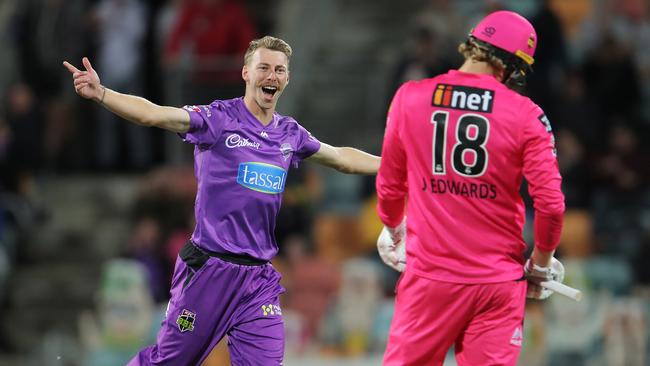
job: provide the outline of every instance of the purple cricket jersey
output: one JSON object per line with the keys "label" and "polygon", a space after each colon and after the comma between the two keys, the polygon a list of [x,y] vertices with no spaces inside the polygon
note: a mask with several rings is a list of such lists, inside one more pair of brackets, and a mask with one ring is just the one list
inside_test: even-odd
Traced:
{"label": "purple cricket jersey", "polygon": [[200,247],[206,250],[223,253],[245,254],[258,259],[270,260],[277,254],[278,248],[274,237],[275,222],[280,206],[290,165],[297,167],[299,163],[319,150],[321,143],[292,118],[274,113],[272,122],[265,126],[247,109],[242,97],[228,100],[216,100],[209,105],[182,107],[189,112],[191,118],[189,132],[178,134],[186,141],[195,145],[194,156],[195,175],[198,185],[195,207],[196,226],[191,239]]}

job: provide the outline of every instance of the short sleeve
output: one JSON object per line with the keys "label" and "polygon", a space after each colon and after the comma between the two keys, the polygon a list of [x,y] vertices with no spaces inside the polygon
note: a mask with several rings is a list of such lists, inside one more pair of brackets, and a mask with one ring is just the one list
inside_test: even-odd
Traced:
{"label": "short sleeve", "polygon": [[294,168],[297,168],[300,164],[301,161],[309,157],[317,152],[320,148],[321,142],[317,139],[303,127],[298,124],[298,135],[296,141],[296,147],[293,155],[291,163]]}
{"label": "short sleeve", "polygon": [[203,147],[209,147],[216,143],[221,134],[224,129],[225,115],[225,106],[220,101],[216,101],[208,105],[190,105],[182,107],[190,114],[190,127],[187,133],[179,133],[178,135],[186,142]]}

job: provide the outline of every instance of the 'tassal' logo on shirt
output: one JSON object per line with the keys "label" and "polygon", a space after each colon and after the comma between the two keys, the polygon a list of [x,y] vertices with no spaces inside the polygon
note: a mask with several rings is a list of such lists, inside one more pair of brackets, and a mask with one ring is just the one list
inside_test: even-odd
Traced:
{"label": "'tassal' logo on shirt", "polygon": [[249,189],[259,192],[269,194],[278,194],[283,192],[286,181],[286,172],[283,168],[270,164],[258,162],[246,162],[239,165],[237,179],[237,183]]}
{"label": "'tassal' logo on shirt", "polygon": [[431,105],[435,106],[456,109],[491,113],[493,104],[494,95],[494,91],[485,89],[447,84],[438,84],[434,92]]}
{"label": "'tassal' logo on shirt", "polygon": [[248,147],[258,149],[260,148],[260,143],[252,141],[246,138],[243,138],[239,135],[235,133],[228,136],[225,141],[225,145],[229,148]]}

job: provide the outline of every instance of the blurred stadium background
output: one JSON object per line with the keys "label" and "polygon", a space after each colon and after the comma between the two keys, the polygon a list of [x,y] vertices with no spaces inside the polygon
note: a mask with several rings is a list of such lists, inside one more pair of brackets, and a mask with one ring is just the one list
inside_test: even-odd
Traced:
{"label": "blurred stadium background", "polygon": [[[399,0],[0,0],[0,365],[121,365],[144,344],[152,343],[165,308],[169,279],[177,251],[191,231],[194,188],[190,147],[171,134],[130,125],[113,118],[94,104],[76,97],[62,60],[79,65],[82,55],[90,56],[106,86],[170,105],[201,104],[242,94],[241,55],[251,37],[272,33],[287,40],[294,47],[290,85],[279,104],[279,112],[294,116],[319,139],[334,145],[349,145],[380,153],[386,107],[393,92],[405,80],[430,76],[460,65],[456,47],[476,21],[490,11],[507,7],[531,18],[540,39],[535,66],[526,93],[544,108],[554,127],[568,208],[559,255],[567,268],[567,284],[583,289],[586,298],[578,304],[556,295],[548,301],[528,303],[524,345],[520,365],[649,366],[648,317],[650,313],[650,157],[647,142],[650,120],[650,5],[647,0]],[[281,250],[276,262],[287,290],[282,303],[287,330],[286,365],[380,365],[391,317],[396,274],[381,264],[374,247],[381,226],[375,214],[374,179],[344,175],[304,165],[290,176],[276,233]],[[227,353],[218,348],[206,365],[228,365]]]}

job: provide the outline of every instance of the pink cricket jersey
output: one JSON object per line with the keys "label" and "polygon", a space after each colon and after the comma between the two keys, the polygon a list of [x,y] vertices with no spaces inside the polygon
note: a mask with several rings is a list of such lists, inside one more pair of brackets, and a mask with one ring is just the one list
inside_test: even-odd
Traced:
{"label": "pink cricket jersey", "polygon": [[525,207],[519,192],[523,176],[528,182],[535,209],[535,245],[544,250],[551,250],[558,246],[564,208],[564,197],[560,188],[561,182],[550,123],[540,108],[529,99],[509,89],[490,75],[465,73],[453,70],[434,78],[405,83],[397,92],[389,110],[383,146],[381,166],[377,178],[378,214],[384,224],[393,227],[400,224],[407,206],[407,267],[416,274],[435,280],[462,283],[486,283],[514,280],[522,277],[525,245],[522,235],[525,218]]}

